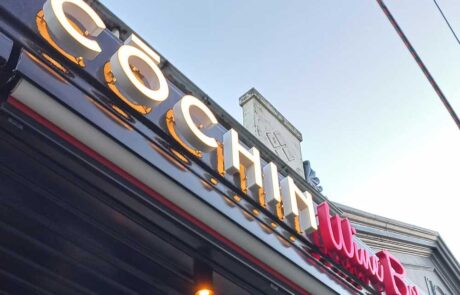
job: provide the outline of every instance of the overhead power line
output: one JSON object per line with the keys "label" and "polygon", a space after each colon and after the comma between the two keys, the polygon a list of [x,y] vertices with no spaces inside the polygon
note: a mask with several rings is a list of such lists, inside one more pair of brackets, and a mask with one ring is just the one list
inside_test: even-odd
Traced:
{"label": "overhead power line", "polygon": [[387,17],[394,28],[411,54],[435,91],[449,113],[455,122],[458,128],[460,129],[460,120],[444,94],[421,59],[396,21],[382,0],[376,0],[382,10]]}
{"label": "overhead power line", "polygon": [[443,18],[450,30],[457,42],[460,46],[460,41],[458,37],[444,13],[440,6],[438,4],[436,0],[433,0],[433,1]]}

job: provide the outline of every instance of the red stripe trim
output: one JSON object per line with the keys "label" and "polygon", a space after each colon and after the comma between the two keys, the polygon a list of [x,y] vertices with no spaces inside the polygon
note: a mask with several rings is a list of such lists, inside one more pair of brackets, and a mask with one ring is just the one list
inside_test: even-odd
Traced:
{"label": "red stripe trim", "polygon": [[87,155],[113,171],[143,191],[156,201],[170,209],[183,218],[197,226],[230,248],[249,261],[272,275],[273,277],[282,282],[300,294],[309,295],[307,291],[284,276],[263,262],[253,256],[245,250],[213,229],[167,199],[157,192],[153,190],[133,176],[81,142],[74,137],[58,127],[24,104],[10,96],[7,100],[9,104],[30,117]]}

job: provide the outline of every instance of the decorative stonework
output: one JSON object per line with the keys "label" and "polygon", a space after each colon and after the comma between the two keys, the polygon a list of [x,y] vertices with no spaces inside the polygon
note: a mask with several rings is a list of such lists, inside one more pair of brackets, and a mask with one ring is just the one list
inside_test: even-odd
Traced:
{"label": "decorative stonework", "polygon": [[438,285],[437,285],[427,277],[425,277],[425,280],[427,285],[428,293],[429,291],[428,295],[449,295]]}
{"label": "decorative stonework", "polygon": [[299,141],[303,140],[301,132],[290,123],[272,104],[261,94],[254,88],[252,88],[241,97],[240,96],[239,102],[242,107],[250,100],[254,98],[258,100],[258,102],[264,106],[270,113],[286,127],[286,129],[290,131]]}
{"label": "decorative stonework", "polygon": [[243,125],[281,159],[301,176],[304,177],[304,169],[302,159],[300,142],[302,141],[302,135],[287,119],[256,90],[252,88],[238,100],[243,109]]}
{"label": "decorative stonework", "polygon": [[255,89],[253,87],[239,99],[240,105],[243,109],[243,126],[262,142],[281,159],[307,181],[316,191],[321,192],[322,188],[320,185],[320,181],[315,172],[312,168],[309,161],[302,162],[301,147],[302,136],[301,132],[297,129],[268,101]]}

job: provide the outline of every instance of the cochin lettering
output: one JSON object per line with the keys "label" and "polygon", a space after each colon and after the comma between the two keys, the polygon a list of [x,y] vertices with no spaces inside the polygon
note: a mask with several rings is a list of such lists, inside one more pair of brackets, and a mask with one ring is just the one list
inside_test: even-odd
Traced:
{"label": "cochin lettering", "polygon": [[[276,165],[271,162],[262,167],[259,150],[255,147],[247,149],[239,142],[238,133],[231,128],[223,135],[223,142],[206,134],[206,130],[218,124],[218,120],[209,108],[194,96],[186,95],[180,99],[169,112],[169,120],[175,122],[167,129],[175,140],[198,157],[204,153],[216,152],[223,155],[223,161],[220,173],[232,175],[240,172],[240,178],[245,179],[243,191],[250,190],[260,196],[260,203],[270,209],[281,219],[286,219],[294,226],[298,233],[311,234],[314,242],[322,251],[367,284],[371,284],[379,291],[385,291],[387,295],[419,295],[416,286],[407,286],[404,281],[405,271],[400,262],[387,251],[380,251],[374,256],[365,249],[359,247],[352,237],[357,233],[347,219],[343,219],[338,216],[330,216],[328,203],[323,203],[317,206],[317,220],[311,193],[299,189],[291,177],[287,176],[280,180]],[[159,66],[161,59],[157,53],[133,34],[120,47],[107,62],[114,85],[109,88],[135,110],[150,110],[168,98],[169,94],[168,84]],[[85,66],[84,59],[92,60],[103,51],[96,38],[106,27],[103,21],[91,7],[81,0],[47,0],[43,7],[44,18],[41,22],[56,40],[47,39],[48,33],[42,36],[59,52],[81,67]],[[78,30],[68,16],[79,22],[84,30]]]}

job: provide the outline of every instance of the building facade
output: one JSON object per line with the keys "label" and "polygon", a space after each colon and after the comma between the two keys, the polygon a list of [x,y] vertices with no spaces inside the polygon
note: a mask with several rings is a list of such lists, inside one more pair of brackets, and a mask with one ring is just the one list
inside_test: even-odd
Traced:
{"label": "building facade", "polygon": [[460,294],[460,270],[459,265],[456,259],[449,250],[441,237],[437,232],[365,212],[340,204],[335,204],[344,212],[344,216],[350,219],[358,231],[357,236],[373,249],[387,249],[397,257],[404,265],[410,279],[415,283],[427,294],[433,295],[446,294]]}
{"label": "building facade", "polygon": [[[424,294],[418,279],[407,278],[399,260],[388,251],[374,250],[357,233],[359,223],[349,224],[340,206],[330,202],[320,193],[319,182],[310,168],[306,181],[301,172],[304,167],[291,165],[239,123],[99,2],[76,0],[5,0],[0,3],[0,186],[3,192],[0,204],[0,256],[0,291],[10,294],[314,294]],[[444,281],[447,286],[433,280],[433,289],[458,287],[455,277]],[[298,154],[286,152],[286,158],[300,160]]]}

